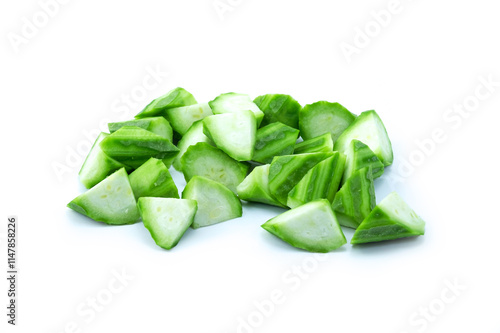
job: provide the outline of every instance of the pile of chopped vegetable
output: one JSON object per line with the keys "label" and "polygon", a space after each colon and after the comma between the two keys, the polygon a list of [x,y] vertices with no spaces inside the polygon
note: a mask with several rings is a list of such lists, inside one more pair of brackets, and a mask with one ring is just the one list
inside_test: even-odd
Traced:
{"label": "pile of chopped vegetable", "polygon": [[[341,227],[356,229],[350,244],[377,242],[424,234],[425,223],[394,191],[377,205],[373,180],[383,175],[385,169],[393,163],[392,145],[382,121],[374,109],[355,115],[339,104],[322,101],[303,106],[290,96],[281,94],[270,94],[251,99],[248,95],[233,93],[222,94],[210,102],[198,104],[192,94],[182,88],[176,88],[151,102],[132,120],[108,124],[109,133],[100,133],[79,172],[81,182],[89,190],[69,202],[68,207],[94,220],[114,225],[130,224],[142,221],[157,245],[168,250],[176,246],[188,228],[199,228],[242,217],[242,200],[281,207],[288,210],[262,224],[262,228],[293,246],[312,252],[328,252],[343,246],[347,242]],[[171,166],[183,174],[187,184],[180,196],[169,170]]]}

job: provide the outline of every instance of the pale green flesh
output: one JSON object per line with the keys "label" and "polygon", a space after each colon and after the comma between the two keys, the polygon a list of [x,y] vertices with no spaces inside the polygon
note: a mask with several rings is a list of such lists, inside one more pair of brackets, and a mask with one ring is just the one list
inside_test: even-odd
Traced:
{"label": "pale green flesh", "polygon": [[262,121],[264,114],[258,107],[250,98],[248,95],[235,93],[225,93],[227,94],[222,94],[213,100],[209,102],[211,108],[214,115],[218,114],[229,113],[237,113],[243,111],[253,111],[258,127]]}
{"label": "pale green flesh", "polygon": [[247,164],[235,161],[220,149],[213,147],[206,143],[201,142],[189,147],[181,159],[182,167],[184,176],[187,182],[194,176],[202,176],[218,182],[226,186],[236,194],[236,188],[245,178],[249,168]]}
{"label": "pale green flesh", "polygon": [[370,214],[365,219],[357,229],[351,241],[352,244],[357,244],[382,241],[414,236],[424,235],[425,231],[425,223],[404,201],[395,191],[386,197],[380,204],[376,206]]}
{"label": "pale green flesh", "polygon": [[257,126],[254,114],[250,111],[246,110],[236,113],[232,113],[220,114],[208,117],[203,120],[204,132],[215,144],[219,148],[229,155],[229,156],[238,161],[248,161],[252,159],[254,150]]}
{"label": "pale green flesh", "polygon": [[307,105],[300,111],[300,119],[299,123],[300,127],[301,135],[305,140],[311,139],[329,132],[332,136],[332,140],[334,143],[342,133],[354,120],[355,116],[338,103],[331,103],[322,101]]}
{"label": "pale green flesh", "polygon": [[173,137],[173,132],[172,128],[167,120],[163,117],[150,117],[144,118],[120,122],[110,123],[109,122],[108,126],[110,133],[114,133],[121,128],[127,126],[135,126],[149,131],[158,135],[166,138],[172,141]]}
{"label": "pale green flesh", "polygon": [[138,207],[144,225],[148,230],[158,246],[166,249],[170,249],[177,245],[179,241],[192,223],[197,210],[197,203],[195,200],[181,199],[143,197],[138,199]]}
{"label": "pale green flesh", "polygon": [[139,221],[139,213],[136,206],[136,201],[126,171],[122,168],[114,173],[92,188],[79,196],[69,203],[68,207],[95,220],[109,224],[130,224]]}
{"label": "pale green flesh", "polygon": [[110,134],[102,132],[95,141],[80,170],[79,175],[80,180],[86,188],[90,188],[97,184],[109,175],[120,168],[125,167],[128,171],[129,167],[115,160],[104,153],[100,147],[100,142]]}
{"label": "pale green flesh", "polygon": [[321,252],[325,253],[336,249],[347,243],[344,235],[330,206],[330,201],[324,200],[313,201],[291,210],[285,212],[262,225],[263,228],[293,246],[302,249],[313,252]]}
{"label": "pale green flesh", "polygon": [[173,165],[176,170],[182,172],[182,166],[181,159],[184,154],[189,147],[199,142],[209,143],[207,144],[213,145],[213,143],[203,132],[204,128],[202,120],[194,123],[178,143],[179,154],[174,158]]}
{"label": "pale green flesh", "polygon": [[196,200],[198,204],[198,210],[195,216],[194,221],[191,226],[196,229],[202,227],[211,225],[236,218],[242,216],[242,208],[241,203],[234,193],[223,185],[207,178],[196,176],[191,179],[186,186],[182,194],[182,198]]}
{"label": "pale green flesh", "polygon": [[153,117],[155,116],[162,115],[167,109],[185,106],[195,104],[197,103],[195,98],[189,92],[182,88],[178,87],[170,91],[164,95],[157,98],[151,102],[138,114],[134,117],[137,118]]}
{"label": "pale green flesh", "polygon": [[371,110],[362,113],[344,132],[335,143],[334,150],[347,153],[350,144],[353,139],[359,140],[368,146],[382,162],[386,166],[391,165],[393,161],[393,154],[391,142],[387,134],[385,127],[380,118],[375,111]]}
{"label": "pale green flesh", "polygon": [[174,130],[183,136],[184,136],[189,129],[194,123],[207,117],[213,115],[210,107],[208,103],[201,103],[177,108],[173,108],[166,110],[166,114]]}
{"label": "pale green flesh", "polygon": [[276,200],[270,193],[268,180],[269,174],[269,169],[270,165],[266,164],[261,166],[255,167],[249,175],[245,178],[243,182],[238,185],[237,190],[238,195],[240,199],[248,201],[257,202],[276,206],[281,207],[286,207]]}
{"label": "pale green flesh", "polygon": [[301,142],[296,144],[294,150],[294,154],[299,154],[319,152],[333,152],[333,141],[330,133],[326,133],[320,136],[307,140]]}
{"label": "pale green flesh", "polygon": [[162,161],[154,158],[153,157],[129,175],[130,183],[136,198],[145,197],[158,197],[179,198],[178,190],[172,178],[168,169]]}

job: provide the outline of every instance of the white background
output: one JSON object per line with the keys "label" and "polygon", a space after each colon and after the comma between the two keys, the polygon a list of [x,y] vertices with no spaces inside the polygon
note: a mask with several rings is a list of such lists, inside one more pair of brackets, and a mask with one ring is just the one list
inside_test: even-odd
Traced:
{"label": "white background", "polygon": [[[498,7],[492,0],[457,1],[401,0],[399,10],[382,29],[369,13],[389,8],[389,1],[307,1],[222,0],[232,8],[220,17],[211,0],[195,1],[68,1],[44,25],[15,48],[10,41],[35,16],[44,24],[38,1],[3,1],[0,6],[1,38],[0,86],[1,134],[1,267],[5,267],[6,217],[15,213],[19,218],[19,325],[7,332],[237,332],[242,320],[252,324],[238,332],[499,332],[499,217],[498,139],[500,95],[499,84],[464,117],[452,121],[444,116],[455,104],[474,103],[476,88],[486,94],[479,77],[500,81],[500,59]],[[282,210],[262,205],[245,205],[243,218],[202,229],[188,231],[177,247],[170,252],[157,247],[142,224],[112,228],[92,221],[66,208],[66,203],[84,190],[77,178],[83,150],[88,149],[86,132],[96,132],[101,122],[131,118],[152,99],[179,85],[187,89],[202,103],[230,90],[254,96],[267,93],[288,93],[304,105],[319,100],[338,101],[355,114],[373,108],[380,114],[392,139],[396,161],[376,184],[378,202],[394,189],[428,222],[425,237],[360,247],[345,246],[318,261],[312,254],[292,248],[258,227]],[[154,88],[150,87],[134,106],[124,107],[123,95],[138,94],[149,68],[168,72]],[[373,37],[348,60],[341,51],[342,42],[353,44],[358,30],[369,26]],[[134,278],[107,300],[114,272],[123,271]],[[424,156],[417,144],[441,129],[446,137]],[[78,314],[90,298],[98,296],[107,303],[94,316]],[[6,280],[0,279],[2,333],[6,325]],[[272,293],[282,293],[281,303],[260,311],[254,302],[267,304]],[[185,186],[182,175],[172,172],[180,190]],[[448,289],[449,282],[466,287],[454,293]],[[431,317],[424,319],[417,311],[430,307]],[[297,273],[293,268],[305,265],[309,273]],[[353,231],[346,230],[348,241]]]}

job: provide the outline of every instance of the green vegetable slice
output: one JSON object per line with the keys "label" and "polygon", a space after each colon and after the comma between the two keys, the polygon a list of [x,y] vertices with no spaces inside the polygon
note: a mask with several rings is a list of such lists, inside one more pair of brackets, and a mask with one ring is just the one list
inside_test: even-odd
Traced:
{"label": "green vegetable slice", "polygon": [[247,174],[249,168],[248,164],[235,161],[221,150],[203,142],[201,142],[189,147],[181,158],[182,168],[185,180],[188,182],[195,176],[202,176],[223,184],[236,194],[236,188],[244,179]]}
{"label": "green vegetable slice", "polygon": [[269,186],[271,193],[281,204],[286,205],[288,194],[292,189],[305,175],[310,169],[323,160],[333,155],[333,153],[312,153],[310,154],[289,155],[281,156],[276,156],[271,163],[269,174]]}
{"label": "green vegetable slice", "polygon": [[151,197],[141,197],[138,201],[138,208],[144,225],[149,231],[156,244],[165,249],[171,249],[176,246],[186,231],[193,222],[197,209],[197,203],[195,200],[185,199],[161,198]]}
{"label": "green vegetable slice", "polygon": [[210,107],[207,102],[201,104],[197,104],[175,108],[173,108],[166,110],[166,115],[170,122],[174,130],[182,136],[186,134],[189,129],[194,123],[207,117],[213,115]]}
{"label": "green vegetable slice", "polygon": [[173,132],[172,128],[167,120],[163,117],[147,117],[149,118],[136,119],[127,121],[110,123],[109,122],[108,126],[110,133],[113,133],[125,126],[135,126],[154,133],[158,135],[166,138],[172,141],[173,137]]}
{"label": "green vegetable slice", "polygon": [[251,99],[248,95],[235,93],[226,93],[220,95],[213,100],[209,102],[211,108],[214,115],[228,113],[237,113],[242,111],[246,111],[250,110],[254,113],[257,124],[258,127],[262,121],[264,114],[258,107]]}
{"label": "green vegetable slice", "polygon": [[324,101],[320,101],[312,104],[307,105],[300,111],[299,122],[302,139],[306,140],[311,139],[329,132],[332,137],[332,141],[335,142],[348,126],[354,121],[356,117],[339,103],[332,103]]}
{"label": "green vegetable slice", "polygon": [[253,102],[264,112],[264,117],[261,126],[265,126],[275,122],[280,122],[291,127],[298,129],[299,127],[299,113],[301,109],[301,105],[294,99],[291,96],[282,94],[269,94],[256,97]]}
{"label": "green vegetable slice", "polygon": [[288,194],[287,205],[291,208],[295,208],[308,202],[320,199],[327,199],[332,202],[339,187],[340,181],[342,177],[345,163],[345,156],[338,152],[334,152],[333,155],[320,162],[310,169],[306,174],[295,186]]}
{"label": "green vegetable slice", "polygon": [[311,139],[305,140],[301,142],[296,144],[294,150],[294,154],[299,154],[319,152],[333,152],[333,142],[332,137],[330,133],[326,133],[319,136]]}
{"label": "green vegetable slice", "polygon": [[139,220],[139,213],[136,206],[136,202],[125,167],[117,171],[84,193],[72,200],[67,206],[77,212],[97,221],[103,222],[107,224],[119,225],[135,223]]}
{"label": "green vegetable slice", "polygon": [[267,165],[258,166],[254,168],[251,172],[237,187],[237,193],[240,199],[248,201],[264,203],[265,204],[272,205],[285,208],[286,206],[277,201],[271,194],[269,187],[269,172],[270,164],[265,164]]}
{"label": "green vegetable slice", "polygon": [[295,145],[300,131],[298,130],[279,122],[274,122],[257,130],[255,145],[255,149],[253,157],[253,161],[265,164],[271,163],[274,156],[288,155],[293,154]]}
{"label": "green vegetable slice", "polygon": [[184,89],[179,87],[178,87],[159,97],[155,99],[146,106],[140,113],[135,116],[135,118],[142,118],[158,116],[164,116],[167,109],[185,106],[195,104],[197,103],[193,95]]}
{"label": "green vegetable slice", "polygon": [[101,149],[108,155],[117,160],[133,168],[137,168],[148,160],[153,157],[166,161],[173,160],[178,153],[179,149],[172,144],[170,140],[138,127],[132,126],[125,126],[103,139],[100,144]]}
{"label": "green vegetable slice", "polygon": [[360,224],[370,213],[375,206],[376,201],[372,175],[370,168],[365,168],[355,172],[346,182],[337,193],[332,204],[333,209],[336,213],[341,225],[356,229]]}
{"label": "green vegetable slice", "polygon": [[346,240],[328,200],[323,199],[321,200],[313,201],[285,212],[263,224],[263,228],[293,246],[299,248],[312,252],[326,253],[336,249],[346,244]]}
{"label": "green vegetable slice", "polygon": [[349,146],[347,153],[347,161],[343,178],[343,183],[352,176],[353,173],[357,171],[366,167],[371,167],[373,180],[379,177],[384,173],[384,165],[368,146],[358,140],[354,139]]}
{"label": "green vegetable slice", "polygon": [[105,154],[100,147],[100,142],[110,134],[102,132],[98,136],[85,160],[79,173],[80,180],[86,188],[90,188],[99,183],[109,175],[120,168],[125,167],[128,171],[130,168]]}
{"label": "green vegetable slice", "polygon": [[334,150],[346,153],[352,140],[356,139],[367,145],[375,154],[385,166],[391,165],[393,161],[393,154],[392,145],[387,133],[385,126],[378,115],[373,109],[362,113],[342,134],[335,143]]}
{"label": "green vegetable slice", "polygon": [[162,161],[154,158],[151,158],[137,169],[129,175],[130,183],[136,199],[143,197],[156,197],[179,198],[178,190],[172,178],[168,169]]}
{"label": "green vegetable slice", "polygon": [[351,241],[351,244],[357,244],[382,241],[414,236],[424,235],[425,231],[425,223],[404,201],[397,193],[393,192],[380,202],[366,218],[357,229]]}
{"label": "green vegetable slice", "polygon": [[240,201],[233,192],[223,185],[217,182],[204,177],[194,176],[187,184],[182,194],[182,198],[196,200],[198,204],[198,210],[191,226],[195,229],[215,224],[242,216],[242,206]]}
{"label": "green vegetable slice", "polygon": [[208,117],[203,120],[204,130],[204,134],[208,136],[215,144],[219,148],[229,155],[229,156],[238,161],[247,161],[252,159],[254,150],[256,131],[257,130],[256,121],[253,112],[247,110],[234,113],[220,114]]}
{"label": "green vegetable slice", "polygon": [[180,150],[178,155],[174,158],[173,165],[176,170],[182,172],[182,166],[181,159],[184,154],[189,147],[199,142],[204,142],[209,144],[214,145],[211,139],[210,139],[203,133],[204,129],[203,122],[201,120],[194,123],[185,134],[178,143],[177,147]]}

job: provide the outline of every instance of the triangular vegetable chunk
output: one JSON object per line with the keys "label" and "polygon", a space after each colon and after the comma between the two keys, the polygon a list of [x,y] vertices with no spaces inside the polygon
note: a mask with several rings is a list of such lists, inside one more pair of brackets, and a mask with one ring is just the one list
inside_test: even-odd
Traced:
{"label": "triangular vegetable chunk", "polygon": [[168,169],[162,161],[154,158],[153,157],[129,175],[130,182],[136,199],[143,197],[156,197],[179,198],[178,190],[174,182]]}
{"label": "triangular vegetable chunk", "polygon": [[346,153],[352,140],[357,139],[370,147],[370,148],[385,166],[391,165],[393,162],[393,154],[392,145],[387,133],[386,129],[378,114],[373,110],[362,112],[353,122],[340,136],[334,144],[334,150]]}
{"label": "triangular vegetable chunk", "polygon": [[299,115],[299,123],[301,135],[305,141],[330,132],[332,139],[334,143],[337,139],[350,124],[355,120],[356,116],[349,111],[339,103],[332,103],[324,101],[320,101],[315,103],[306,105],[304,106]]}
{"label": "triangular vegetable chunk", "polygon": [[373,210],[365,219],[357,229],[351,241],[352,244],[357,244],[382,241],[414,236],[424,235],[425,231],[425,223],[404,201],[397,193],[393,192],[386,197],[380,204],[376,206]]}
{"label": "triangular vegetable chunk", "polygon": [[293,246],[299,248],[312,252],[326,253],[336,249],[345,244],[346,240],[328,200],[323,199],[311,202],[285,212],[262,225],[263,228]]}
{"label": "triangular vegetable chunk", "polygon": [[195,176],[187,184],[182,194],[182,199],[192,199],[197,201],[198,205],[198,210],[195,216],[192,226],[194,229],[215,224],[242,216],[242,207],[241,202],[231,190],[219,183],[204,177]]}
{"label": "triangular vegetable chunk", "polygon": [[203,132],[204,128],[203,127],[203,123],[201,120],[194,123],[180,140],[177,145],[179,150],[179,154],[175,158],[172,165],[178,171],[182,172],[182,166],[181,159],[184,154],[190,146],[200,142],[209,143],[207,144],[213,145],[212,140],[207,137]]}
{"label": "triangular vegetable chunk", "polygon": [[264,114],[259,108],[251,99],[248,95],[244,94],[234,93],[225,93],[220,95],[213,100],[209,102],[209,106],[210,106],[214,115],[228,113],[236,113],[249,110],[253,112],[258,126],[260,126],[264,116]]}
{"label": "triangular vegetable chunk", "polygon": [[166,116],[165,111],[171,108],[175,108],[189,105],[196,104],[196,100],[191,93],[190,93],[183,88],[178,87],[159,97],[155,99],[146,106],[140,113],[135,116],[135,118],[141,118],[159,116]]}
{"label": "triangular vegetable chunk", "polygon": [[375,206],[376,202],[374,186],[370,168],[365,168],[355,172],[352,176],[351,176],[337,193],[333,201],[332,206],[339,219],[339,223],[344,226],[356,229],[361,223],[370,213]]}
{"label": "triangular vegetable chunk", "polygon": [[269,174],[269,186],[271,193],[281,204],[286,205],[288,194],[293,188],[305,175],[310,169],[323,160],[333,155],[333,153],[311,153],[309,154],[288,155],[282,156],[276,156],[271,163]]}
{"label": "triangular vegetable chunk", "polygon": [[98,137],[94,143],[82,166],[81,170],[79,172],[79,179],[86,188],[90,188],[99,183],[109,175],[115,171],[123,167],[130,169],[129,167],[117,161],[104,153],[100,147],[100,142],[110,134],[102,132]]}
{"label": "triangular vegetable chunk", "polygon": [[125,121],[112,123],[108,123],[108,126],[110,133],[113,133],[125,126],[135,126],[149,131],[173,141],[173,130],[169,122],[163,117],[149,117],[147,118],[136,119]]}
{"label": "triangular vegetable chunk", "polygon": [[238,161],[248,161],[252,159],[254,150],[257,126],[253,112],[247,110],[235,113],[229,113],[216,115],[208,117],[203,120],[204,128],[204,132],[215,144],[219,148],[229,155],[229,156]]}
{"label": "triangular vegetable chunk", "polygon": [[293,154],[295,145],[300,131],[296,129],[279,122],[274,122],[257,130],[256,134],[255,149],[253,157],[253,161],[264,164],[271,163],[274,156],[288,155]]}
{"label": "triangular vegetable chunk", "polygon": [[88,217],[96,221],[118,225],[136,223],[139,219],[139,214],[134,196],[127,173],[124,168],[122,168],[106,178],[86,192],[73,199],[67,206],[75,211]]}
{"label": "triangular vegetable chunk", "polygon": [[158,246],[166,249],[170,249],[177,245],[181,238],[192,223],[197,210],[197,203],[195,200],[166,198],[141,197],[138,201],[138,206],[144,226],[149,230],[152,237]]}
{"label": "triangular vegetable chunk", "polygon": [[270,164],[255,167],[252,171],[237,187],[237,193],[240,199],[253,202],[258,202],[262,203],[276,206],[281,207],[286,207],[277,201],[271,194],[269,187],[269,180],[268,182]]}
{"label": "triangular vegetable chunk", "polygon": [[296,144],[294,148],[294,154],[299,154],[319,152],[333,152],[333,142],[332,137],[330,133],[326,133],[320,136],[307,140],[301,142]]}
{"label": "triangular vegetable chunk", "polygon": [[182,168],[185,180],[188,182],[195,176],[202,176],[223,184],[236,194],[236,187],[243,181],[247,174],[249,168],[248,164],[236,161],[221,150],[204,142],[200,142],[196,144],[189,146],[181,159]]}
{"label": "triangular vegetable chunk", "polygon": [[373,152],[369,147],[362,142],[358,140],[354,139],[349,146],[347,153],[347,160],[345,168],[343,179],[343,184],[349,178],[351,177],[353,173],[357,171],[366,167],[371,167],[373,180],[379,177],[384,173],[384,164],[380,160]]}
{"label": "triangular vegetable chunk", "polygon": [[183,136],[195,122],[203,119],[206,117],[213,115],[210,107],[207,102],[206,103],[198,104],[192,105],[176,108],[168,109],[166,112],[168,118],[174,130]]}
{"label": "triangular vegetable chunk", "polygon": [[169,139],[158,135],[151,132],[135,126],[124,126],[102,140],[100,144],[101,149],[108,155],[126,165],[136,168],[143,164],[152,157],[172,162],[173,158],[178,154],[179,150]]}
{"label": "triangular vegetable chunk", "polygon": [[291,191],[289,192],[287,202],[288,207],[293,208],[314,200],[321,199],[327,199],[331,202],[335,196],[339,187],[340,181],[343,174],[345,160],[345,156],[335,151],[332,156],[320,162],[310,169],[307,173]]}

